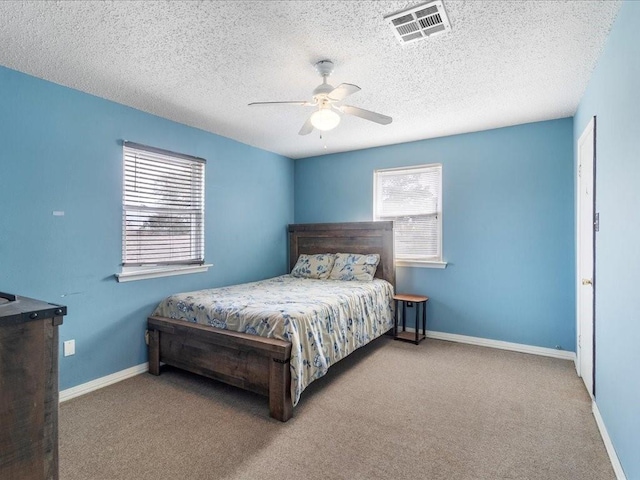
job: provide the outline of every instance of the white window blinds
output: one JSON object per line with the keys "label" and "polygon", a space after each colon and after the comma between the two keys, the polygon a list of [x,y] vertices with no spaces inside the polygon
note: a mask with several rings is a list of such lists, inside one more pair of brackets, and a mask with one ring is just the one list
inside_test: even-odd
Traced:
{"label": "white window blinds", "polygon": [[123,266],[191,265],[204,263],[204,173],[205,161],[199,158],[174,153],[125,141],[124,147],[123,202]]}
{"label": "white window blinds", "polygon": [[442,167],[439,163],[415,167],[396,169],[378,170],[374,172],[374,220],[393,220],[395,235],[395,255],[397,260],[414,261],[442,261],[441,246],[441,189]]}

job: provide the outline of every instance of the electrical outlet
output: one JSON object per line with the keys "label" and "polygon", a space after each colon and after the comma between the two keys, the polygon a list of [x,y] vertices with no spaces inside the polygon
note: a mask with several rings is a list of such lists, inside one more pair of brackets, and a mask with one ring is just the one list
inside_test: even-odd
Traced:
{"label": "electrical outlet", "polygon": [[65,341],[63,344],[63,353],[65,357],[74,355],[75,353],[75,340],[71,340]]}

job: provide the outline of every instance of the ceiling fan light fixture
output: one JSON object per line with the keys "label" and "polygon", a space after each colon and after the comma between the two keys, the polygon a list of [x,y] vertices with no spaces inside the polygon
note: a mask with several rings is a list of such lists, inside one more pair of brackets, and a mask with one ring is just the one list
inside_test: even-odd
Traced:
{"label": "ceiling fan light fixture", "polygon": [[328,60],[323,60],[315,64],[316,69],[324,81],[313,92],[312,101],[288,101],[266,102],[251,102],[249,106],[264,105],[298,105],[307,107],[316,107],[316,111],[307,118],[298,133],[300,136],[309,135],[315,129],[322,131],[328,131],[337,127],[340,123],[342,114],[352,115],[382,125],[388,125],[393,121],[391,117],[350,105],[336,105],[349,96],[360,91],[360,87],[354,84],[342,83],[335,88],[327,83],[327,77],[333,70],[333,63]]}
{"label": "ceiling fan light fixture", "polygon": [[340,122],[340,115],[331,109],[323,108],[313,113],[310,118],[310,121],[314,128],[323,131],[328,131],[334,129]]}

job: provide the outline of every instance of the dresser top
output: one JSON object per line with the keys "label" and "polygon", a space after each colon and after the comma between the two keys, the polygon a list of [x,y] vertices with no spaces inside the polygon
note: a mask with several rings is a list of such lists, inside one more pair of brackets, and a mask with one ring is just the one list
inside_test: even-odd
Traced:
{"label": "dresser top", "polygon": [[36,320],[44,318],[61,317],[67,314],[67,308],[64,306],[53,304],[43,301],[16,295],[11,295],[0,292],[0,326],[19,323]]}

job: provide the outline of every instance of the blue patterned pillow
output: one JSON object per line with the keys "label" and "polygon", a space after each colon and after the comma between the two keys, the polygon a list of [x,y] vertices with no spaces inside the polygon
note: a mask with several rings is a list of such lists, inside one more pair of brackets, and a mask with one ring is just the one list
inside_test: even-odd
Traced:
{"label": "blue patterned pillow", "polygon": [[352,281],[350,280],[372,281],[381,257],[377,254],[370,254],[366,255],[338,253],[336,256],[334,265],[329,277],[331,279]]}
{"label": "blue patterned pillow", "polygon": [[335,254],[321,254],[311,255],[301,254],[298,259],[296,264],[291,272],[291,276],[302,278],[323,279],[327,279],[331,273],[335,258]]}

